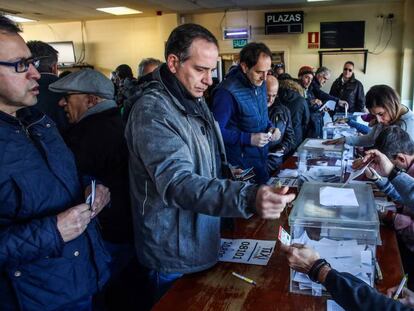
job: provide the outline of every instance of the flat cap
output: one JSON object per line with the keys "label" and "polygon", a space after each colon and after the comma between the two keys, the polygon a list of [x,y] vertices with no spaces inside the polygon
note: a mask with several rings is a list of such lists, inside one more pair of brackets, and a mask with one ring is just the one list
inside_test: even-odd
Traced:
{"label": "flat cap", "polygon": [[106,77],[101,73],[95,70],[91,69],[85,69],[80,71],[74,72],[64,77],[49,85],[49,90],[54,92],[61,93],[70,93],[68,92],[81,93],[91,94],[107,99],[114,99],[114,86],[111,80]]}

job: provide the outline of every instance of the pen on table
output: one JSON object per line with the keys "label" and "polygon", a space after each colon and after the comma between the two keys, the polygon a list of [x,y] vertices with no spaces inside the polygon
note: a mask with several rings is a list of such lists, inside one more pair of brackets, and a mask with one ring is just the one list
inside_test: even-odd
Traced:
{"label": "pen on table", "polygon": [[383,277],[382,272],[379,265],[378,261],[375,258],[375,265],[377,273],[378,280],[381,280],[379,281],[383,280]]}
{"label": "pen on table", "polygon": [[256,286],[257,285],[256,282],[251,279],[250,279],[235,272],[232,272],[232,275],[248,283]]}
{"label": "pen on table", "polygon": [[404,287],[406,282],[408,278],[408,274],[405,274],[398,287],[398,288],[393,297],[394,300],[397,300],[402,291],[403,287]]}

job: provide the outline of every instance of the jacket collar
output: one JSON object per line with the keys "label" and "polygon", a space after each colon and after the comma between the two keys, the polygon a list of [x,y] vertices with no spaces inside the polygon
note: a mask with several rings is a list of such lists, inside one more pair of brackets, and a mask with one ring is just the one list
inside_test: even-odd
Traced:
{"label": "jacket collar", "polygon": [[19,109],[16,113],[16,117],[10,115],[4,112],[0,111],[0,120],[1,120],[10,124],[19,125],[29,126],[34,123],[36,123],[40,121],[44,118],[44,114],[40,112],[40,111],[33,107],[24,107],[26,108]]}
{"label": "jacket collar", "polygon": [[114,100],[105,100],[101,102],[87,110],[81,117],[78,122],[92,115],[97,114],[110,109],[114,108],[118,107],[117,106]]}
{"label": "jacket collar", "polygon": [[205,114],[202,108],[203,97],[197,98],[192,97],[189,93],[181,83],[168,69],[165,63],[164,63],[155,70],[152,74],[153,79],[159,82],[166,91],[171,98],[174,104],[182,111],[187,114],[195,116],[200,116],[206,119]]}

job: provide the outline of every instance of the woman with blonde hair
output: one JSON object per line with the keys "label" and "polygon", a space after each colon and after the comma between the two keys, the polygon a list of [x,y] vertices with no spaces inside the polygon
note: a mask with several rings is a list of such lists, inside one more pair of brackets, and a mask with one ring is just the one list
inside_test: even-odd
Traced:
{"label": "woman with blonde hair", "polygon": [[371,88],[366,95],[366,107],[369,111],[371,115],[375,116],[374,124],[372,129],[367,135],[344,137],[332,140],[326,141],[325,144],[337,144],[346,143],[353,146],[358,146],[369,147],[373,146],[376,138],[384,128],[390,125],[395,125],[400,127],[409,134],[410,138],[414,140],[414,113],[405,106],[400,103],[400,98],[394,89],[386,85],[376,85]]}

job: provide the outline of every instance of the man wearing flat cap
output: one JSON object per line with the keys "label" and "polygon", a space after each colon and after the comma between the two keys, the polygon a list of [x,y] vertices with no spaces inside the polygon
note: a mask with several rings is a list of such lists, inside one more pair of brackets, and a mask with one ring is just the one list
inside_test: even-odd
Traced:
{"label": "man wearing flat cap", "polygon": [[66,143],[73,152],[78,169],[84,174],[94,177],[108,187],[111,193],[111,205],[104,209],[98,216],[101,225],[102,233],[105,243],[113,258],[113,265],[117,266],[117,271],[113,271],[113,277],[117,278],[118,272],[131,261],[134,255],[132,227],[128,180],[128,151],[124,135],[124,124],[114,99],[114,84],[100,72],[91,69],[87,69],[70,74],[50,85],[49,89],[54,92],[64,93],[63,97],[58,104],[63,107],[72,126],[65,136]]}

